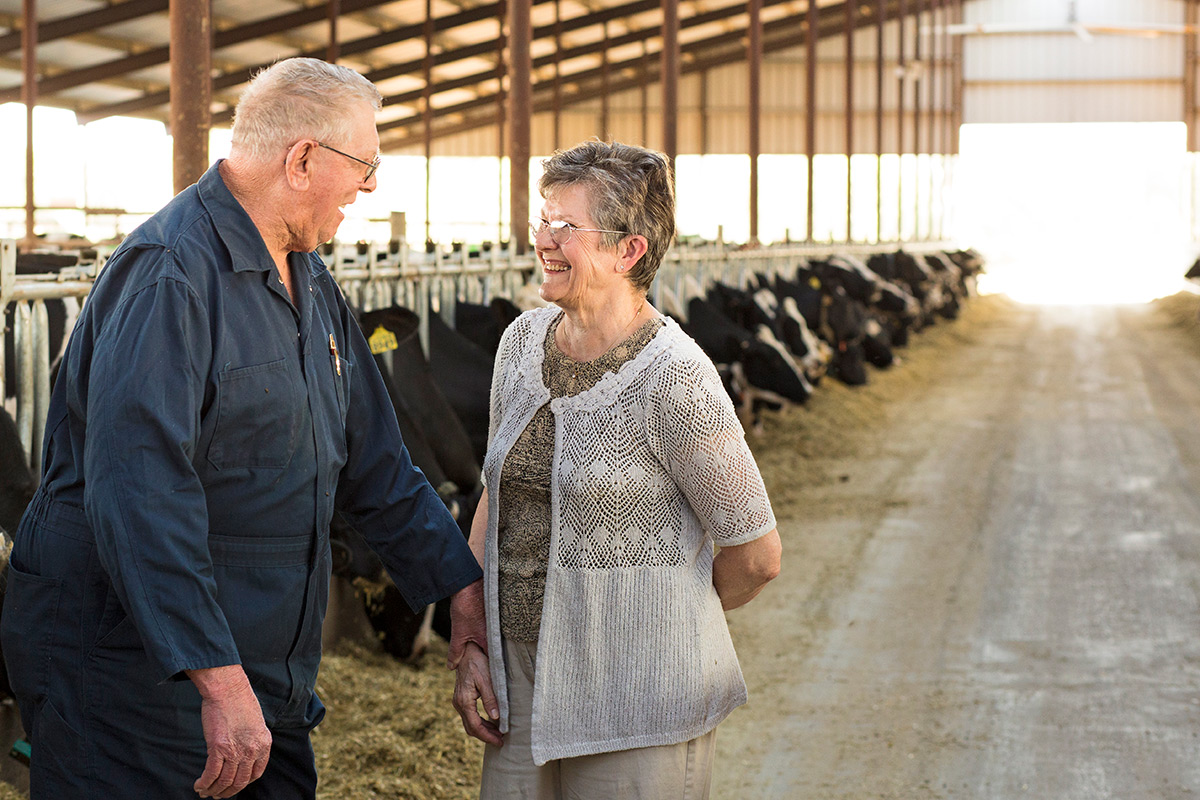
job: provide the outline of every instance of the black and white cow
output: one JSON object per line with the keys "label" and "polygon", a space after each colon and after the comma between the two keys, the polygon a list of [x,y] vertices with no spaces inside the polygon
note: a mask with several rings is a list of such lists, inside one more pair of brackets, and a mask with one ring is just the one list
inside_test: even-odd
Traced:
{"label": "black and white cow", "polygon": [[456,332],[467,338],[491,356],[495,355],[503,332],[521,312],[520,308],[510,300],[500,297],[495,297],[487,304],[478,304],[460,301],[456,303],[454,328]]}
{"label": "black and white cow", "polygon": [[771,319],[770,325],[777,338],[781,341],[802,369],[805,376],[813,386],[817,386],[827,372],[833,357],[832,348],[811,330],[793,297],[780,297],[767,283],[753,294],[755,304]]}
{"label": "black and white cow", "polygon": [[850,297],[842,286],[824,282],[816,270],[806,265],[797,268],[794,280],[777,276],[773,287],[780,298],[793,300],[810,329],[829,345],[833,354],[828,373],[849,385],[861,385],[867,381],[863,340],[866,336],[867,310],[862,303]]}
{"label": "black and white cow", "polygon": [[961,309],[962,304],[967,298],[968,290],[961,269],[943,253],[925,253],[923,257],[942,289],[942,304],[936,311],[945,319],[957,319]]}
{"label": "black and white cow", "polygon": [[936,321],[939,311],[944,302],[942,285],[930,268],[925,262],[902,250],[893,252],[874,254],[867,261],[867,265],[871,270],[885,279],[903,288],[917,301],[920,311],[919,315],[912,328],[915,332]]}
{"label": "black and white cow", "polygon": [[486,453],[490,410],[490,394],[494,356],[449,326],[438,315],[431,315],[429,322],[429,362],[438,368],[431,371],[434,381],[465,430],[477,463],[482,463]]}
{"label": "black and white cow", "polygon": [[[480,482],[480,468],[470,435],[440,385],[439,373],[445,371],[447,365],[436,371],[431,368],[430,363],[441,363],[434,358],[426,359],[418,334],[420,319],[414,311],[398,306],[362,313],[359,317],[360,325],[370,344],[397,412],[406,414],[414,426],[424,437],[433,451],[433,457],[447,478],[467,493]],[[432,314],[429,321],[432,354],[432,340],[441,320]],[[489,392],[484,389],[484,403]]]}
{"label": "black and white cow", "polygon": [[[12,418],[5,409],[0,408],[0,614],[2,614],[8,574],[8,558],[12,544],[11,537],[32,497],[36,487],[35,478],[29,467],[26,454],[20,440],[17,428]],[[0,698],[12,697],[12,693],[4,660],[0,656]]]}
{"label": "black and white cow", "polygon": [[986,270],[986,261],[980,252],[972,248],[967,248],[949,251],[945,251],[945,255],[959,267],[962,272],[964,287],[968,296],[976,294],[976,285],[978,276]]}
{"label": "black and white cow", "polygon": [[750,403],[756,401],[777,405],[783,402],[804,403],[814,390],[803,370],[767,324],[757,321],[753,330],[747,330],[724,314],[712,300],[694,296],[687,304],[688,319],[679,323],[718,366],[738,363],[738,376],[744,378],[746,388],[755,390],[748,395]]}
{"label": "black and white cow", "polygon": [[0,529],[9,532],[14,532],[36,489],[36,480],[30,469],[27,455],[22,445],[16,425],[13,419],[5,409],[0,408]]}
{"label": "black and white cow", "polygon": [[816,273],[825,287],[840,286],[853,303],[861,304],[863,321],[862,346],[866,361],[879,368],[889,367],[894,361],[893,347],[907,345],[909,330],[919,317],[919,305],[907,291],[878,275],[856,256],[840,253],[823,260],[809,262],[808,268]]}
{"label": "black and white cow", "polygon": [[[418,337],[419,317],[410,310],[395,306],[359,315],[359,323],[367,337],[391,399],[404,440],[414,464],[423,471],[466,533],[481,492],[479,464],[472,449],[470,438],[454,410],[438,386]],[[400,593],[387,576],[381,562],[357,532],[336,514],[329,534],[334,554],[334,574],[355,584],[369,620],[386,652],[401,660],[415,660],[426,648],[430,631],[449,638],[448,603],[416,611],[409,608]]]}

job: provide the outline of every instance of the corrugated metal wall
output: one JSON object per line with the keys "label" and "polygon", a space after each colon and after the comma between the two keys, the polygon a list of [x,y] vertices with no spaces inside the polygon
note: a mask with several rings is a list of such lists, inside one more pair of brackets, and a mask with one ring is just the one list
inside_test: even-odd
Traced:
{"label": "corrugated metal wall", "polygon": [[[679,89],[678,151],[682,154],[716,154],[745,153],[749,149],[747,116],[748,68],[740,63],[682,76]],[[794,48],[766,54],[762,71],[760,150],[764,155],[805,153],[806,59],[802,41]],[[845,154],[845,38],[838,36],[818,42],[816,152]],[[876,153],[875,122],[878,91],[876,68],[878,31],[873,27],[857,30],[854,41],[854,85],[855,111],[853,153]],[[616,93],[609,97],[609,137],[660,148],[662,123],[659,112],[659,86],[651,85],[646,92],[649,112],[643,120],[643,98],[640,89]],[[559,142],[554,142],[554,125],[550,113],[535,114],[532,127],[532,151],[537,155],[593,137],[601,137],[602,102],[596,100],[564,109],[559,124]],[[941,128],[948,128],[950,62],[944,44],[936,45],[937,63],[930,60],[933,44],[929,30],[922,31],[922,114],[937,114]],[[897,123],[899,22],[884,25],[884,112],[882,153],[897,153]],[[498,153],[498,135],[495,127],[438,140],[434,144],[434,155],[485,155]],[[905,56],[911,64],[919,30],[911,17],[905,25]],[[906,86],[905,113],[911,119],[917,83],[911,79]],[[920,151],[928,153],[930,122],[925,121]],[[914,152],[911,130],[906,136],[905,152]],[[923,26],[929,27],[929,14],[925,14]]]}
{"label": "corrugated metal wall", "polygon": [[[962,35],[963,59],[962,123],[1020,122],[1186,121],[1193,127],[1193,151],[1200,95],[1196,75],[1196,35],[1161,32],[1156,35],[1126,31],[1081,36],[1068,33],[969,32]],[[839,36],[819,42],[818,49],[816,149],[818,153],[876,153],[875,135],[877,30],[873,27],[857,31],[854,42],[854,143],[846,148],[844,113],[844,40]],[[978,26],[1054,26],[1066,24],[1073,14],[1080,23],[1135,27],[1139,25],[1180,26],[1198,21],[1200,0],[965,0],[963,23]],[[748,148],[746,64],[734,64],[681,78],[678,152],[699,154],[744,153]],[[767,54],[762,75],[761,153],[805,153],[805,50],[799,41],[796,48]],[[922,108],[935,119],[922,121],[923,129],[941,132],[949,126],[951,58],[943,40],[929,37],[929,14],[922,21]],[[643,119],[643,98],[639,89],[616,94],[609,98],[609,136],[658,148],[661,131],[657,86],[648,87],[648,117]],[[533,126],[532,152],[541,154],[605,132],[600,130],[601,104],[597,101],[564,109],[557,143],[549,113],[537,114]],[[897,152],[897,56],[900,24],[895,21],[885,24],[884,136],[877,149],[884,153]],[[433,152],[439,155],[497,154],[500,140],[494,128],[436,141]],[[910,67],[919,30],[911,17],[905,26],[905,55]],[[911,117],[915,99],[915,81],[905,86],[904,111]],[[940,141],[923,135],[920,150],[941,150]],[[902,149],[912,153],[911,130]]]}
{"label": "corrugated metal wall", "polygon": [[[1185,36],[1177,34],[1091,33],[973,33],[965,35],[963,123],[1009,123],[1170,121],[1184,118]],[[964,22],[986,27],[1066,24],[1074,8],[1076,21],[1087,25],[1135,26],[1140,24],[1183,25],[1187,0],[1089,0],[1073,3],[1069,0],[969,0],[964,6]]]}

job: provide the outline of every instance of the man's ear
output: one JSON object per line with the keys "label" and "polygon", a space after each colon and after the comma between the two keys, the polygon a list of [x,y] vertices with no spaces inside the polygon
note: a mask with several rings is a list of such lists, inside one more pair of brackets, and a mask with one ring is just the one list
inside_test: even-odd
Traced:
{"label": "man's ear", "polygon": [[648,247],[648,241],[645,236],[633,234],[626,237],[619,246],[619,255],[623,262],[622,271],[627,271],[633,267],[647,251]]}
{"label": "man's ear", "polygon": [[304,191],[309,188],[312,177],[312,158],[316,148],[311,140],[306,139],[298,142],[289,149],[285,158],[285,176],[291,188],[298,191]]}

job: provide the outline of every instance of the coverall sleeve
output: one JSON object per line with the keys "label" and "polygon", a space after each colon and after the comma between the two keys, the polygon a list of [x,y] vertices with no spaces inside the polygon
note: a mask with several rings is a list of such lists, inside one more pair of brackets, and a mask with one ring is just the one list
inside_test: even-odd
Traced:
{"label": "coverall sleeve", "polygon": [[353,365],[346,425],[347,460],[339,479],[336,508],[361,535],[380,558],[407,603],[415,611],[452,594],[483,576],[460,528],[422,472],[414,466],[403,442],[392,404],[365,337],[346,311],[343,320]]}
{"label": "coverall sleeve", "polygon": [[[241,663],[236,646],[217,598],[207,540],[208,521],[203,487],[193,467],[211,353],[210,325],[207,313],[191,287],[176,277],[162,277],[128,294],[96,323],[97,328],[87,385],[85,454],[85,509],[95,536],[99,558],[139,634],[156,675],[162,680],[180,677],[183,670]],[[171,251],[150,250],[129,257],[173,259]]]}

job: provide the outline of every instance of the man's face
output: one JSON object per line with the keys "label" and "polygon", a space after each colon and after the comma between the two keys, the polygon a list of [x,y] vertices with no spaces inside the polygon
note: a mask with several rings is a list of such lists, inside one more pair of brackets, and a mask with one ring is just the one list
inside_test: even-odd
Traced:
{"label": "man's face", "polygon": [[371,192],[377,187],[377,179],[375,175],[363,181],[369,167],[354,159],[371,164],[378,153],[379,143],[373,108],[364,103],[357,103],[349,112],[352,118],[352,134],[347,142],[326,142],[340,152],[320,146],[313,151],[313,182],[310,189],[310,217],[294,235],[298,241],[293,249],[308,252],[334,237],[344,217],[343,209],[356,200],[359,192]]}

